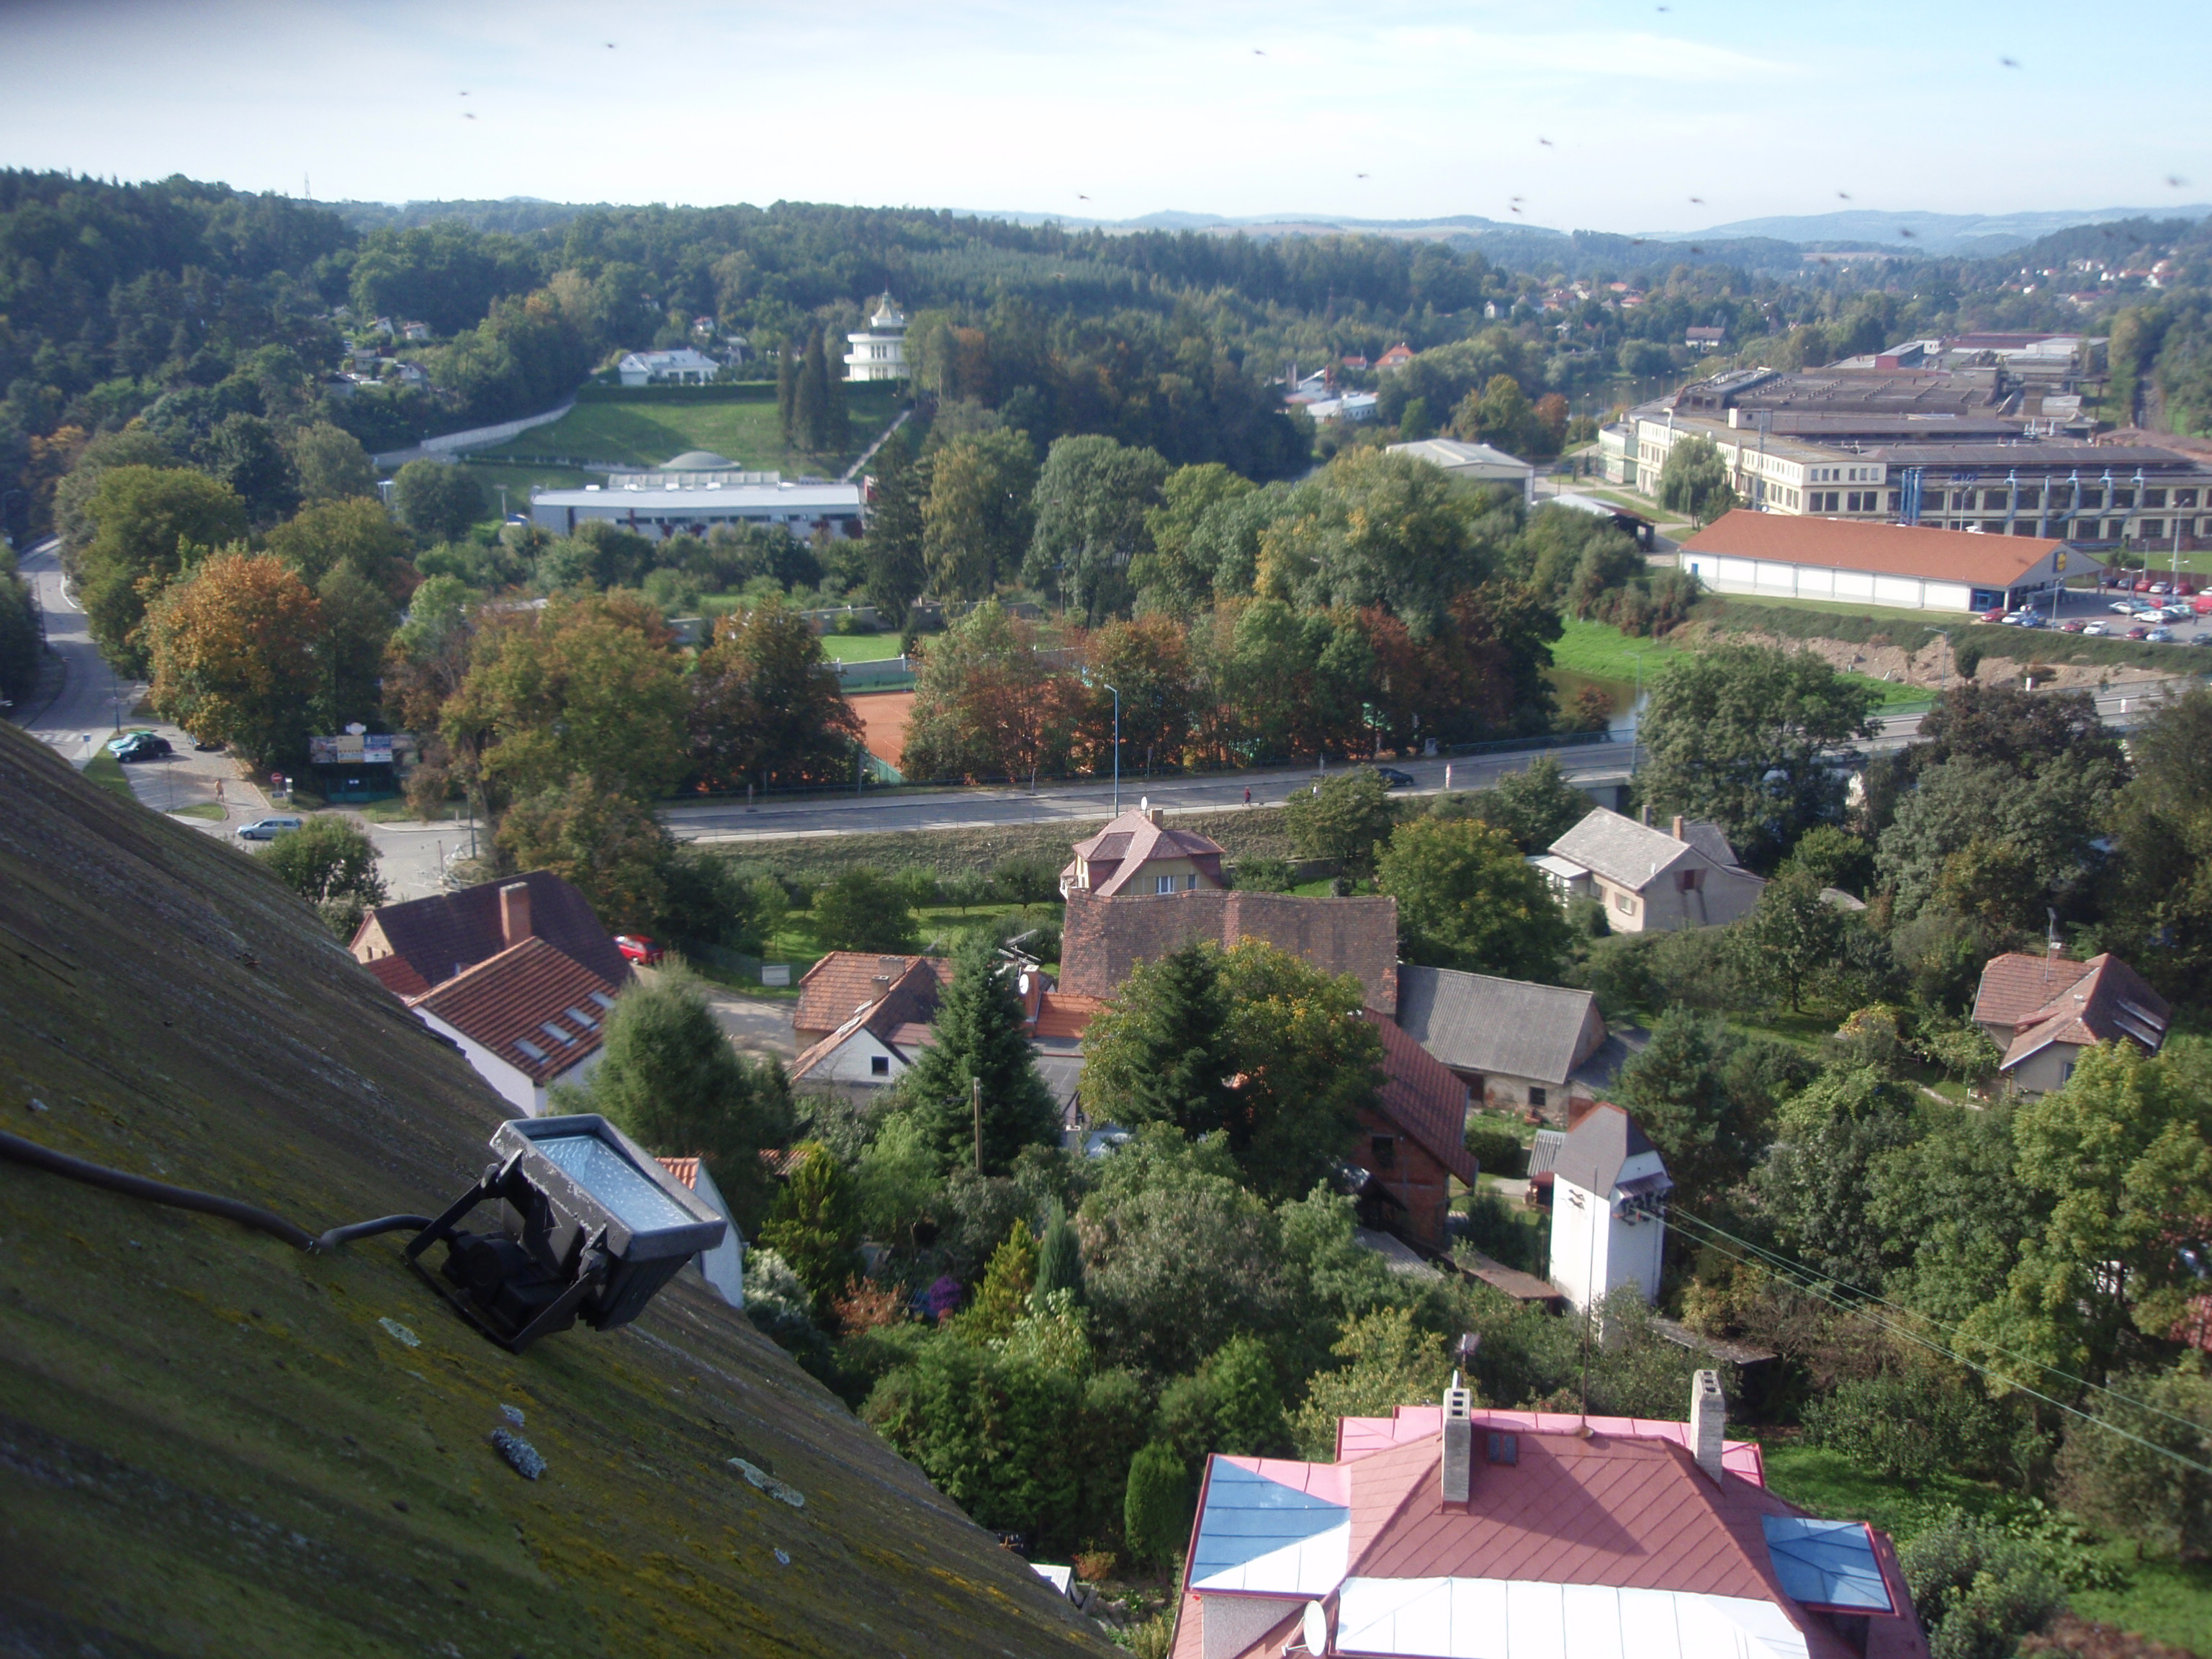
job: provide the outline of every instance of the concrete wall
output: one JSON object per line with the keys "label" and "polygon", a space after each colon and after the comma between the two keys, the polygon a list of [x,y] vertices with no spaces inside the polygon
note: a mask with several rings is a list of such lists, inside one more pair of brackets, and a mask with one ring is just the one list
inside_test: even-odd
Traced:
{"label": "concrete wall", "polygon": [[1707,586],[1718,592],[1861,603],[1905,609],[1923,609],[1963,614],[1972,611],[1974,588],[1959,582],[1752,559],[1686,549],[1680,556],[1680,563]]}

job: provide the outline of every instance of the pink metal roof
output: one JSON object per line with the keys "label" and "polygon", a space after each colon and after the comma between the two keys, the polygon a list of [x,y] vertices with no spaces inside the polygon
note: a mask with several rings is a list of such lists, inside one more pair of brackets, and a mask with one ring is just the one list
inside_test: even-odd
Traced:
{"label": "pink metal roof", "polygon": [[[1664,1441],[1689,1449],[1689,1425],[1678,1421],[1479,1408],[1471,1414],[1476,1431],[1572,1435],[1585,1421],[1594,1433],[1612,1440],[1645,1439]],[[1342,1463],[1397,1445],[1424,1440],[1434,1444],[1441,1432],[1442,1407],[1417,1405],[1397,1407],[1392,1418],[1340,1418],[1337,1456]],[[1724,1441],[1723,1465],[1732,1474],[1764,1487],[1762,1450],[1756,1442]]]}

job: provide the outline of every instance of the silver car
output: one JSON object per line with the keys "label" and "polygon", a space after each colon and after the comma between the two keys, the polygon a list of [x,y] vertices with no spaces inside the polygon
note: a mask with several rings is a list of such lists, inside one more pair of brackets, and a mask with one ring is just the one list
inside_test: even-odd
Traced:
{"label": "silver car", "polygon": [[298,830],[302,827],[303,820],[297,816],[271,816],[261,818],[241,827],[235,832],[239,839],[247,841],[272,841],[280,834]]}

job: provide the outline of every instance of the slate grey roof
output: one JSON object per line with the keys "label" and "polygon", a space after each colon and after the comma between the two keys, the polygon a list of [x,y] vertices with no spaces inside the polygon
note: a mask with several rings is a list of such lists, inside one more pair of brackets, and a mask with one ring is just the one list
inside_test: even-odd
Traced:
{"label": "slate grey roof", "polygon": [[1454,1070],[1514,1077],[1563,1085],[1575,1067],[1577,1044],[1594,1002],[1593,993],[1456,970],[1400,965],[1398,1024],[1435,1057]]}
{"label": "slate grey roof", "polygon": [[1607,1103],[1594,1107],[1566,1136],[1555,1162],[1556,1179],[1608,1198],[1617,1184],[1620,1170],[1631,1158],[1657,1150],[1623,1109]]}
{"label": "slate grey roof", "polygon": [[1596,808],[1552,843],[1549,851],[1627,887],[1639,890],[1678,861],[1693,854],[1723,867],[1736,867],[1736,856],[1717,826],[1703,822],[1686,826],[1685,842],[1679,842],[1668,833],[1604,808]]}

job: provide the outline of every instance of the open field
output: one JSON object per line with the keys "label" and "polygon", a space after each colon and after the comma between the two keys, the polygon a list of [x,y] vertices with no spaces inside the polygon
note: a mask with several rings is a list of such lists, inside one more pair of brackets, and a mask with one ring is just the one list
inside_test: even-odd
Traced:
{"label": "open field", "polygon": [[825,655],[836,660],[846,662],[876,661],[898,657],[900,635],[893,631],[870,635],[844,635],[831,634],[822,636],[821,642]]}
{"label": "open field", "polygon": [[[1638,678],[1640,659],[1642,683],[1648,688],[1668,664],[1692,653],[1668,641],[1636,638],[1605,623],[1565,618],[1564,635],[1553,647],[1554,665],[1595,679],[1632,684]],[[1849,676],[1878,690],[1883,707],[1923,704],[1930,696],[1926,690],[1901,683],[1886,682],[1863,676]],[[1741,623],[1744,631],[1761,631],[1753,622]]]}
{"label": "open field", "polygon": [[819,456],[784,447],[773,388],[741,388],[727,398],[674,398],[660,401],[580,402],[559,422],[528,431],[485,453],[495,462],[507,457],[568,457],[649,469],[688,450],[704,450],[723,455],[744,469],[780,471],[791,475],[841,470],[887,425],[896,410],[897,387],[888,383],[850,387],[851,447],[841,455]]}

